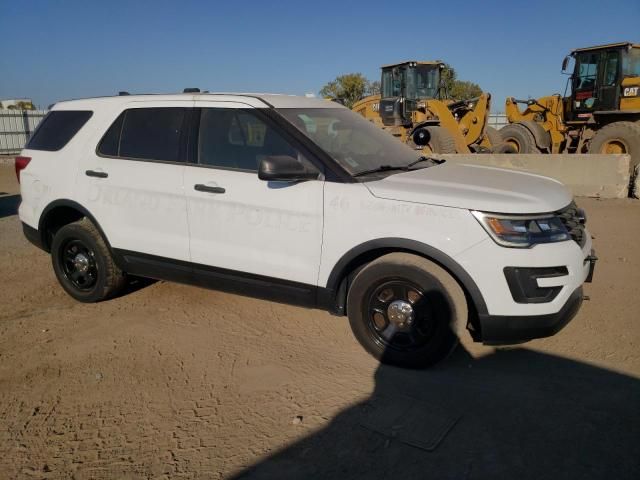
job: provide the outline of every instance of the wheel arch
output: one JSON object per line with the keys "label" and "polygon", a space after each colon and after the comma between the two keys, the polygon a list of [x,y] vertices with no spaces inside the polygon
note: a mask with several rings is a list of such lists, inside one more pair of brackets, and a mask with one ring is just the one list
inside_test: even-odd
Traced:
{"label": "wheel arch", "polygon": [[326,286],[326,291],[332,292],[333,302],[335,306],[335,313],[346,314],[346,297],[349,287],[349,282],[351,275],[370,262],[388,253],[397,252],[409,253],[422,257],[435,263],[446,270],[458,283],[463,290],[469,306],[469,320],[475,331],[471,333],[475,339],[476,334],[480,337],[480,324],[478,319],[479,315],[487,315],[487,309],[485,301],[480,290],[475,282],[465,270],[450,256],[431,246],[418,241],[407,239],[390,237],[371,240],[354,247],[344,254],[335,265],[329,275]]}
{"label": "wheel arch", "polygon": [[82,218],[87,217],[95,226],[104,240],[111,252],[113,250],[102,228],[91,212],[77,202],[67,199],[58,199],[50,203],[44,208],[39,220],[38,229],[43,248],[48,252],[50,252],[53,235],[59,228]]}

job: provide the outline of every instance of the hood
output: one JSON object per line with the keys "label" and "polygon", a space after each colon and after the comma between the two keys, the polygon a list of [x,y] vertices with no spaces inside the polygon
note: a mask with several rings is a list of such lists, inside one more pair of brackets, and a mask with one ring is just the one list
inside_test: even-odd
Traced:
{"label": "hood", "polygon": [[373,195],[379,198],[499,213],[527,214],[553,212],[567,206],[572,201],[572,195],[564,185],[555,179],[525,172],[485,166],[453,163],[446,163],[437,166],[391,175],[381,180],[364,183]]}

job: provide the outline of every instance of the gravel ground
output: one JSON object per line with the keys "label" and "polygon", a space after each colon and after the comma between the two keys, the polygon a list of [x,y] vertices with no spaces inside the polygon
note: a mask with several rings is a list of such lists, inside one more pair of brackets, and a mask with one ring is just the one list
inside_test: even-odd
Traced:
{"label": "gravel ground", "polygon": [[555,337],[499,350],[474,344],[467,338],[450,359],[429,371],[405,371],[377,365],[352,338],[347,321],[324,313],[164,282],[134,286],[128,295],[91,306],[75,302],[58,287],[47,255],[26,243],[15,210],[19,199],[12,166],[0,165],[0,418],[0,478],[86,479],[191,478],[436,478],[440,479],[539,478],[640,478],[640,363],[638,318],[640,311],[640,201],[578,199],[587,212],[599,260],[594,281],[584,292],[591,297],[574,321]]}

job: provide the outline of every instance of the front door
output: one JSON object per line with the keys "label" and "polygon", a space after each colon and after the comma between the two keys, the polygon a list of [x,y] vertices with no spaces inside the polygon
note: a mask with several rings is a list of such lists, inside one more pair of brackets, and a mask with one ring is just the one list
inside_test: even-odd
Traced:
{"label": "front door", "polygon": [[[257,173],[260,160],[267,155],[290,155],[302,162],[308,161],[295,145],[294,141],[255,109],[239,104],[208,102],[203,100],[195,103],[200,116],[197,140],[193,150],[197,164],[187,165],[185,172],[185,188],[188,204],[191,258],[197,275],[211,273],[211,278],[222,279],[222,287],[228,288],[243,276],[259,290],[269,288],[272,279],[276,288],[280,281],[316,287],[321,253],[323,211],[323,181],[315,180],[300,182],[268,182],[260,180]],[[301,294],[313,294],[309,289]]]}
{"label": "front door", "polygon": [[602,70],[601,61],[602,52],[594,52],[589,51],[579,53],[576,58],[575,72],[573,82],[572,110],[574,114],[572,120],[586,120],[591,117],[593,113],[598,107],[599,91],[598,84],[601,68]]}

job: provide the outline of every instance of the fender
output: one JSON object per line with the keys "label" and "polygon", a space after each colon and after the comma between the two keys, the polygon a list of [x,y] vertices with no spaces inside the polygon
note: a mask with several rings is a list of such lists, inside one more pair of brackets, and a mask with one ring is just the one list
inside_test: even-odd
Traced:
{"label": "fender", "polygon": [[549,133],[542,126],[536,122],[528,120],[524,120],[516,122],[522,125],[530,131],[534,137],[537,146],[542,149],[546,149],[550,154],[551,150],[551,137]]}
{"label": "fender", "polygon": [[[343,280],[361,261],[368,261],[390,252],[401,251],[420,255],[437,263],[457,279],[470,298],[478,316],[486,316],[488,312],[485,302],[480,290],[475,282],[465,270],[451,257],[437,249],[421,242],[408,239],[390,237],[367,241],[351,249],[343,255],[333,268],[327,280],[326,291],[333,292],[336,297],[341,293],[346,296],[346,286]],[[336,298],[336,303],[340,304],[344,299]]]}
{"label": "fender", "polygon": [[45,221],[49,213],[54,209],[60,207],[68,207],[78,211],[91,220],[91,222],[95,225],[111,252],[114,253],[110,243],[101,226],[90,211],[75,201],[67,199],[59,199],[51,202],[44,208],[40,216],[38,227],[38,231],[43,245],[46,251],[50,250],[49,240],[46,237],[46,232],[44,228]]}

